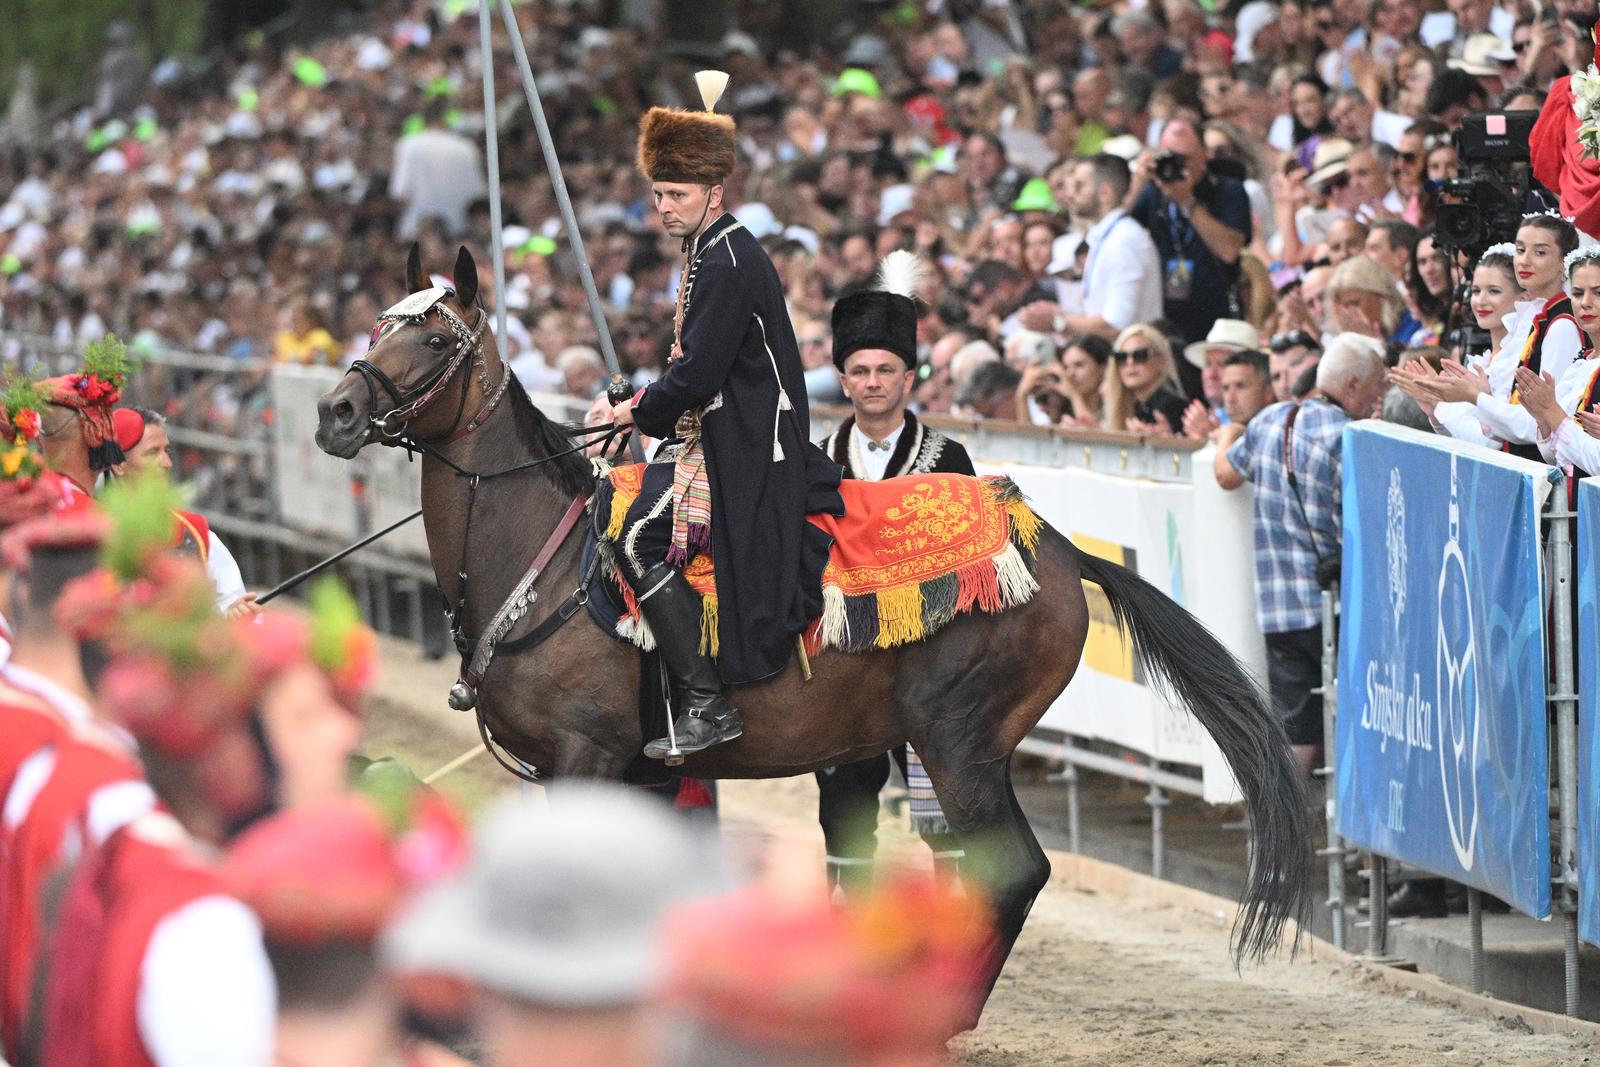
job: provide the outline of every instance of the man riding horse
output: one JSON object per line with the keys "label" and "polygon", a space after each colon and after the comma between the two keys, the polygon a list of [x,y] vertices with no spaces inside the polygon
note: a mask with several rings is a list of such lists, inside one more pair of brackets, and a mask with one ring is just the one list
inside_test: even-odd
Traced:
{"label": "man riding horse", "polygon": [[[809,417],[802,365],[778,274],[760,244],[724,206],[724,183],[736,164],[735,122],[713,111],[727,76],[704,71],[698,75],[705,112],[652,108],[641,121],[638,163],[651,184],[655,207],[666,232],[681,239],[685,258],[678,286],[674,347],[664,376],[612,410],[615,422],[667,440],[645,472],[643,489],[627,514],[618,546],[619,568],[635,595],[674,683],[679,713],[673,729],[679,753],[693,753],[741,736],[741,717],[722,695],[722,686],[759,681],[782,671],[793,650],[793,638],[822,613],[821,582],[831,539],[805,519],[807,514],[841,514],[840,470],[808,440]],[[701,601],[680,572],[694,555],[709,551],[714,559],[719,606],[716,642],[702,641]],[[645,755],[664,759],[672,748],[667,738],[646,744]]]}

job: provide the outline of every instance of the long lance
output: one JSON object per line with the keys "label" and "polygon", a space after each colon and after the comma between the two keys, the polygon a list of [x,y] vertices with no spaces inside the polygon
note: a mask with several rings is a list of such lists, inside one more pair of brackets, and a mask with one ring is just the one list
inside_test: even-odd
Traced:
{"label": "long lance", "polygon": [[496,318],[495,341],[498,355],[504,363],[507,359],[507,294],[505,282],[502,211],[498,146],[498,114],[492,54],[492,22],[487,3],[479,2],[479,12],[484,110],[484,126],[491,220],[491,241]]}
{"label": "long lance", "polygon": [[[586,254],[583,240],[524,43],[510,0],[500,0],[501,13],[508,31],[526,99],[534,121],[539,142],[570,247],[575,255],[580,279],[600,344],[601,354],[612,377],[613,388],[623,381],[620,366],[604,311]],[[486,107],[492,96],[492,57],[488,49],[487,25],[489,0],[483,0],[479,7],[484,43],[482,60],[485,69]],[[645,457],[639,435],[632,435],[629,444],[631,457],[636,462],[643,462]],[[496,221],[494,235],[496,264],[501,264],[499,225]],[[486,114],[486,124],[493,124],[494,116]],[[492,203],[498,204],[498,193],[492,193]]]}
{"label": "long lance", "polygon": [[256,603],[264,604],[299,585],[324,569],[419,517],[423,510],[419,508],[404,517],[348,546],[291,577],[257,598]]}

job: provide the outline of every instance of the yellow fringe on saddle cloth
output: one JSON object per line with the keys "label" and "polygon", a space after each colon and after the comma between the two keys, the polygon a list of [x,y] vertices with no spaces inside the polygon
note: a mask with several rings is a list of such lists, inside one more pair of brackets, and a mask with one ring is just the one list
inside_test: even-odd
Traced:
{"label": "yellow fringe on saddle cloth", "polygon": [[[847,480],[840,486],[847,510],[843,517],[815,516],[810,519],[835,539],[823,580],[824,614],[806,632],[809,654],[828,648],[851,652],[890,648],[931,637],[958,615],[975,610],[996,613],[1028,602],[1038,587],[1030,565],[1043,525],[1010,478],[930,474],[877,482]],[[716,584],[711,553],[697,552],[684,570],[685,577],[703,598],[701,651],[714,656],[718,653]],[[612,469],[610,507],[604,541],[613,544],[621,535],[625,515],[641,490],[643,466],[631,465]],[[616,634],[643,648],[655,647],[629,589],[609,564],[608,568],[627,608]]]}

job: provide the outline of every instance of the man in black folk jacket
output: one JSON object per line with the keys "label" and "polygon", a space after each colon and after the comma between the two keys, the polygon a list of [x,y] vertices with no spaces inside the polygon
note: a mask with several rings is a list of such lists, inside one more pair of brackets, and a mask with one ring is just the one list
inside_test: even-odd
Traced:
{"label": "man in black folk jacket", "polygon": [[[673,678],[680,713],[674,725],[679,751],[690,754],[741,735],[741,719],[721,693],[722,685],[760,681],[782,670],[793,652],[795,636],[822,612],[821,581],[831,540],[804,518],[813,513],[842,514],[838,469],[807,438],[809,418],[803,368],[777,272],[756,239],[724,208],[723,183],[735,165],[735,123],[712,111],[727,76],[704,71],[698,76],[705,112],[653,108],[642,118],[638,165],[651,182],[656,209],[667,233],[682,239],[685,261],[680,278],[673,353],[664,376],[612,411],[618,424],[635,423],[645,434],[668,439],[647,470],[643,490],[626,517],[617,557]],[[701,603],[680,572],[692,555],[708,549],[715,560],[718,609],[715,644],[701,647]],[[645,755],[664,759],[670,750],[666,738],[646,744]]]}
{"label": "man in black folk jacket", "polygon": [[[925,473],[975,474],[972,463],[962,444],[921,423],[907,408],[917,366],[917,314],[914,300],[922,270],[915,254],[897,250],[883,260],[877,289],[858,292],[836,301],[832,316],[833,358],[854,413],[820,444],[849,477],[871,481]],[[819,819],[826,840],[828,882],[848,889],[870,884],[875,850],[879,795],[890,774],[890,753],[818,771]],[[893,752],[912,793],[912,826],[934,850],[936,868],[953,868],[960,854],[919,761],[902,745]]]}

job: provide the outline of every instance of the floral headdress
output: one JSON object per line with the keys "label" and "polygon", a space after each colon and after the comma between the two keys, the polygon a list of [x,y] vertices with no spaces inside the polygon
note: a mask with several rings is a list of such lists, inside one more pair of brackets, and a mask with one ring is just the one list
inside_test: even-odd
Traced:
{"label": "floral headdress", "polygon": [[100,709],[138,739],[142,749],[188,765],[205,800],[227,821],[261,808],[271,789],[251,723],[263,692],[278,675],[306,659],[306,627],[291,617],[276,613],[247,620],[226,620],[217,613],[210,579],[196,562],[176,558],[162,584],[151,583],[149,599],[124,606],[104,641],[114,656],[96,684]]}
{"label": "floral headdress", "polygon": [[336,698],[349,709],[356,710],[362,695],[371,687],[376,675],[377,644],[375,634],[362,621],[358,605],[342,582],[331,576],[321,580],[312,588],[308,601],[310,612],[310,651],[313,662],[327,674]]}
{"label": "floral headdress", "polygon": [[230,891],[261,918],[268,942],[308,948],[334,942],[369,947],[406,899],[460,867],[467,853],[467,836],[458,814],[441,797],[412,778],[404,782],[387,775],[380,788],[340,797],[301,809],[283,812],[251,828],[231,846],[220,871]]}
{"label": "floral headdress", "polygon": [[115,629],[121,614],[153,605],[162,593],[182,584],[190,567],[168,551],[172,538],[172,512],[181,502],[181,496],[160,471],[153,471],[109,484],[97,503],[105,523],[99,568],[69,583],[58,599],[55,618],[61,627],[81,640],[105,640]]}
{"label": "floral headdress", "polygon": [[105,339],[86,345],[83,366],[79,371],[42,380],[37,384],[45,399],[52,404],[77,410],[84,439],[88,446],[91,469],[103,472],[126,458],[117,443],[111,410],[119,399],[133,365],[127,355],[126,346],[113,335],[107,334]]}
{"label": "floral headdress", "polygon": [[1600,264],[1600,244],[1593,244],[1586,247],[1580,247],[1567,254],[1564,258],[1564,269],[1569,281],[1574,270],[1580,266],[1591,264]]}
{"label": "floral headdress", "polygon": [[1501,242],[1487,247],[1480,255],[1478,262],[1490,256],[1504,256],[1512,259],[1515,255],[1515,245],[1511,242]]}
{"label": "floral headdress", "polygon": [[59,478],[47,472],[45,463],[36,443],[40,424],[39,411],[45,404],[33,383],[23,376],[8,376],[0,380],[0,527],[9,527],[49,514],[61,506],[66,498]]}
{"label": "floral headdress", "polygon": [[9,374],[0,379],[0,415],[4,416],[0,424],[0,437],[14,445],[28,444],[37,440],[41,424],[40,412],[50,403],[36,381],[22,375]]}
{"label": "floral headdress", "polygon": [[1523,213],[1522,222],[1542,218],[1554,218],[1575,226],[1575,217],[1563,215],[1557,208],[1551,207],[1542,211]]}
{"label": "floral headdress", "polygon": [[663,938],[672,969],[664,988],[678,1009],[704,1023],[745,1039],[807,1049],[832,1049],[852,1056],[875,1052],[925,1050],[935,1055],[977,1008],[993,944],[991,913],[979,897],[954,894],[928,879],[906,876],[883,883],[839,909],[820,897],[800,898],[780,887],[758,884],[725,897],[688,904],[667,919]]}

